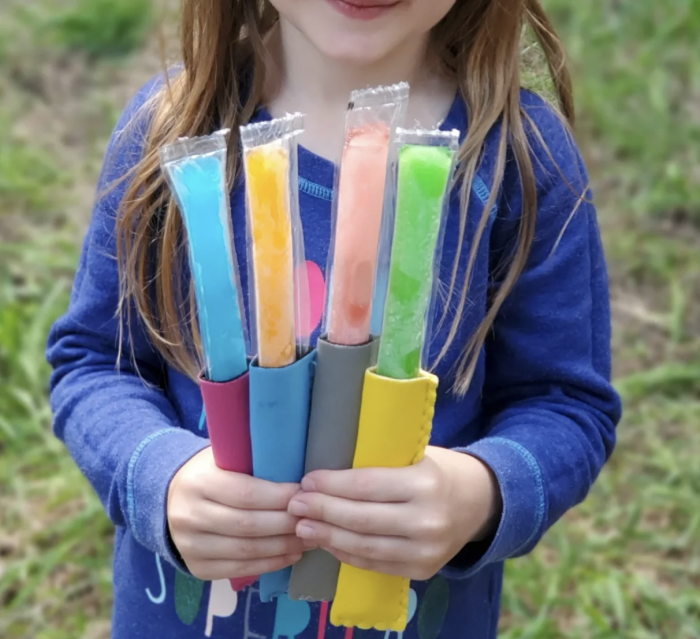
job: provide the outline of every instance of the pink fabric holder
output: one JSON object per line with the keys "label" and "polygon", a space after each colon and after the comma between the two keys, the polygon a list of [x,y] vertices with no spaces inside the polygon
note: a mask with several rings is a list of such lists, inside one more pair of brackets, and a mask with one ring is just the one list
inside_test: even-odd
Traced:
{"label": "pink fabric holder", "polygon": [[[249,374],[246,373],[232,381],[222,383],[210,382],[200,376],[200,386],[206,415],[208,431],[216,464],[220,468],[224,470],[252,475],[252,460],[249,418]],[[240,591],[259,580],[257,576],[230,579],[233,590]]]}

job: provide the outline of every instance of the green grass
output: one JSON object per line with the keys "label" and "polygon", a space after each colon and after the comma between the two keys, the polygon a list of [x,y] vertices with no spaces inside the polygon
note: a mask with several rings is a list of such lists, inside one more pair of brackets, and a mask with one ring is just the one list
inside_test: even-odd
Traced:
{"label": "green grass", "polygon": [[20,0],[3,0],[2,17],[0,24],[0,62],[11,61],[12,54],[27,54],[29,47],[44,52],[50,51],[54,56],[58,53],[74,52],[86,55],[94,61],[109,58],[118,58],[140,49],[150,34],[155,21],[154,0],[34,0],[27,2]]}
{"label": "green grass", "polygon": [[39,213],[52,207],[52,192],[66,179],[53,158],[48,157],[45,153],[14,136],[10,129],[9,118],[0,116],[0,201],[3,205],[0,210],[0,214],[11,212]]}
{"label": "green grass", "polygon": [[615,308],[616,368],[624,372],[616,382],[627,404],[617,450],[586,502],[572,512],[550,532],[534,554],[508,564],[504,593],[503,637],[507,639],[613,639],[699,638],[700,634],[700,468],[698,453],[700,449],[700,337],[696,291],[700,282],[700,101],[700,58],[696,38],[700,28],[700,3],[688,0],[671,3],[549,0],[545,3],[566,41],[573,63],[579,116],[579,136],[588,155],[615,287],[625,291]]}
{"label": "green grass", "polygon": [[[49,368],[44,357],[48,330],[67,305],[83,229],[75,226],[76,212],[91,207],[86,195],[94,189],[94,171],[87,165],[98,139],[86,134],[83,149],[69,148],[51,118],[39,119],[35,105],[57,94],[50,88],[55,81],[75,83],[76,70],[90,81],[82,59],[85,52],[97,58],[104,53],[125,52],[138,46],[150,17],[150,3],[110,2],[87,3],[67,9],[61,0],[38,0],[30,4],[17,0],[0,3],[0,610],[0,638],[76,639],[96,621],[110,619],[112,529],[99,501],[59,441],[52,435],[48,391]],[[75,60],[58,61],[59,48],[82,50]],[[107,120],[118,106],[109,103],[101,106]],[[71,188],[87,181],[91,183],[76,191],[82,197],[77,202]],[[71,20],[76,11],[89,6],[82,20]],[[68,112],[58,108],[49,112],[58,119]],[[47,25],[56,37],[47,44]],[[129,19],[145,6],[147,10],[133,19]],[[96,46],[93,36],[105,46]]]}
{"label": "green grass", "polygon": [[[0,542],[0,567],[10,558],[9,564],[0,573],[0,601],[4,610],[0,620],[0,637],[79,637],[85,620],[75,616],[78,609],[71,606],[71,597],[78,595],[83,602],[90,597],[95,600],[94,609],[102,615],[108,614],[110,567],[106,559],[110,551],[110,530],[100,504],[50,429],[51,413],[46,399],[48,367],[44,360],[46,337],[51,324],[66,307],[76,256],[74,237],[39,227],[27,241],[0,244],[0,377],[3,381],[0,388],[0,510],[3,514]],[[46,634],[50,620],[61,620],[57,627]],[[66,605],[72,612],[64,615]]]}
{"label": "green grass", "polygon": [[566,42],[577,69],[579,108],[585,114],[594,135],[602,139],[608,152],[618,161],[615,172],[632,211],[638,215],[662,215],[670,211],[684,211],[700,224],[700,179],[697,171],[700,164],[700,57],[697,53],[697,35],[700,31],[700,4],[694,0],[677,0],[667,3],[654,3],[650,1],[620,2],[613,0],[592,0],[588,2],[572,2],[568,0],[550,0],[545,3],[566,37]]}
{"label": "green grass", "polygon": [[624,428],[620,432],[619,450],[600,479],[591,497],[554,528],[534,556],[509,564],[504,595],[506,637],[510,639],[529,637],[544,639],[564,636],[577,639],[619,637],[631,638],[696,637],[700,626],[700,512],[696,506],[700,487],[700,465],[697,461],[700,430],[690,427],[700,419],[700,401],[683,398],[670,400],[663,393],[629,404]]}
{"label": "green grass", "polygon": [[[620,2],[616,0],[545,0],[572,54],[580,118],[579,135],[590,164],[614,285],[616,370],[627,409],[616,452],[586,502],[555,527],[531,556],[509,563],[504,590],[502,636],[508,639],[688,639],[700,637],[700,427],[700,197],[700,59],[696,35],[700,30],[700,4],[694,0]],[[67,303],[80,233],[70,224],[70,209],[89,207],[89,201],[71,202],[65,188],[71,182],[92,181],[85,175],[62,176],[60,157],[48,155],[10,133],[11,116],[27,101],[13,99],[13,80],[0,70],[0,95],[6,117],[0,120],[0,213],[0,245],[0,609],[0,638],[69,639],[83,636],[92,623],[110,619],[112,531],[98,501],[60,443],[51,434],[47,390],[49,371],[43,357],[46,332]],[[27,39],[49,25],[58,50],[88,52],[99,70],[103,57],[133,50],[143,42],[151,13],[140,0],[80,0],[67,6],[56,0],[37,0],[31,4],[10,0],[28,31],[3,28],[5,4],[0,9],[0,62],[26,51]],[[105,97],[105,113],[120,107]],[[547,88],[531,73],[527,83]]]}
{"label": "green grass", "polygon": [[66,10],[59,13],[49,23],[58,43],[69,49],[82,51],[96,58],[112,57],[127,54],[139,48],[144,42],[153,24],[154,12],[151,0],[77,0]]}

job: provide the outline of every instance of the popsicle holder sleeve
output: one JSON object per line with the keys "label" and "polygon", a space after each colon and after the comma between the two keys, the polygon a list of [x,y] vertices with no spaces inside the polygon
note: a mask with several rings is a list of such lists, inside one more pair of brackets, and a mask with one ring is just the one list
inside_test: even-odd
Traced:
{"label": "popsicle holder sleeve", "polygon": [[[249,414],[249,374],[247,372],[237,379],[223,383],[211,382],[200,376],[200,388],[203,399],[209,436],[216,465],[224,470],[251,475],[253,471]],[[256,582],[257,576],[230,579],[233,590],[239,591]]]}
{"label": "popsicle holder sleeve", "polygon": [[[425,372],[428,339],[434,301],[446,212],[453,179],[459,135],[457,131],[406,131],[399,129],[396,134],[397,156],[396,199],[388,283],[384,304],[383,323],[376,368],[368,370],[365,376],[353,468],[383,467],[396,468],[410,466],[423,458],[431,434],[438,382],[435,376]],[[402,632],[407,626],[410,583],[408,579],[360,569],[341,563],[336,593],[331,612],[331,621],[336,625]]]}
{"label": "popsicle holder sleeve", "polygon": [[[431,434],[438,382],[434,375],[422,371],[418,378],[410,380],[395,380],[380,376],[371,368],[366,372],[363,391],[357,441],[353,464],[353,468],[386,467],[400,468],[415,464],[423,458]],[[386,631],[403,632],[407,626],[410,580],[365,570],[341,563],[336,593],[331,610],[331,621],[334,625]]]}
{"label": "popsicle holder sleeve", "polygon": [[[298,483],[303,479],[309,417],[310,396],[315,372],[316,351],[312,351],[289,366],[281,368],[262,368],[254,362],[250,369],[250,428],[254,476],[268,481]],[[291,567],[260,576],[260,597],[263,602],[267,602],[278,596],[284,595],[288,591]]]}
{"label": "popsicle holder sleeve", "polygon": [[[324,337],[318,341],[315,375],[311,399],[311,406],[304,474],[320,469],[341,470],[352,468],[357,438],[363,384],[365,373],[375,362],[378,343],[376,339],[360,346],[345,346],[332,344]],[[334,597],[341,563],[322,548],[306,552],[292,570],[289,592],[290,598],[318,601],[331,601]]]}

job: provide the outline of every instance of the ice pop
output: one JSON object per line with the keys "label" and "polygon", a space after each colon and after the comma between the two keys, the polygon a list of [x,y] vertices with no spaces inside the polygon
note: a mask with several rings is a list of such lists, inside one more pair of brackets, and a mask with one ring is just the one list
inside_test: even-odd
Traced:
{"label": "ice pop", "polygon": [[396,215],[388,286],[384,314],[384,323],[378,358],[377,373],[382,376],[397,379],[413,379],[419,376],[424,339],[426,314],[432,294],[434,258],[439,232],[444,198],[451,171],[454,151],[447,147],[414,145],[404,145],[399,152]]}
{"label": "ice pop", "polygon": [[328,338],[331,343],[346,345],[358,345],[368,342],[370,335],[370,325],[379,239],[382,217],[390,136],[389,125],[378,122],[349,130],[340,170],[337,222],[331,288],[332,292],[328,325]]}
{"label": "ice pop", "polygon": [[247,150],[245,158],[250,231],[251,235],[256,313],[256,322],[259,365],[266,368],[282,367],[295,362],[294,258],[290,207],[289,184],[290,159],[288,150],[277,141]]}

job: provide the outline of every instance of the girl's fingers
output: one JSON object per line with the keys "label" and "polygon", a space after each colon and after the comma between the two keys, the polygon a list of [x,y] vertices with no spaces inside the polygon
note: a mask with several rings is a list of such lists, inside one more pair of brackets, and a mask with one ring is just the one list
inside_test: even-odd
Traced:
{"label": "girl's fingers", "polygon": [[416,578],[411,576],[409,567],[406,563],[398,562],[376,561],[360,557],[331,548],[324,548],[330,553],[343,563],[353,566],[360,569],[373,571],[388,575],[392,575],[410,578]]}
{"label": "girl's fingers", "polygon": [[415,527],[409,519],[409,506],[405,504],[381,504],[373,502],[363,502],[331,496],[320,493],[300,493],[291,500],[288,511],[293,515],[327,523],[348,530],[367,535],[381,535],[393,537],[408,537]]}
{"label": "girl's fingers", "polygon": [[213,502],[233,508],[247,510],[286,510],[289,501],[299,490],[299,484],[286,484],[270,482],[246,475],[216,469],[212,476],[207,477],[207,481],[202,487],[202,493],[205,498]]}
{"label": "girl's fingers", "polygon": [[210,560],[243,562],[299,554],[305,550],[304,542],[295,535],[282,535],[274,537],[258,538],[242,538],[203,534],[194,536],[178,544],[178,549],[183,557],[193,558],[199,561],[210,561]]}
{"label": "girl's fingers", "polygon": [[415,473],[414,467],[407,468],[372,468],[332,471],[322,470],[312,472],[303,479],[301,486],[304,491],[313,493],[318,492],[328,495],[358,501],[385,503],[398,503],[410,501],[416,494],[414,477]]}
{"label": "girl's fingers", "polygon": [[297,527],[297,535],[309,546],[318,546],[324,548],[331,548],[358,557],[374,561],[389,562],[401,562],[415,560],[416,552],[413,544],[405,538],[375,535],[365,535],[317,521],[307,520],[301,520]]}
{"label": "girl's fingers", "polygon": [[283,510],[266,511],[260,510],[244,510],[232,508],[216,503],[204,500],[200,505],[193,517],[193,523],[199,530],[203,529],[212,534],[234,537],[265,537],[290,534],[294,534],[298,519]]}
{"label": "girl's fingers", "polygon": [[237,578],[263,574],[283,569],[292,565],[300,559],[300,554],[289,555],[246,561],[233,561],[211,560],[187,562],[187,566],[195,577],[208,581]]}

